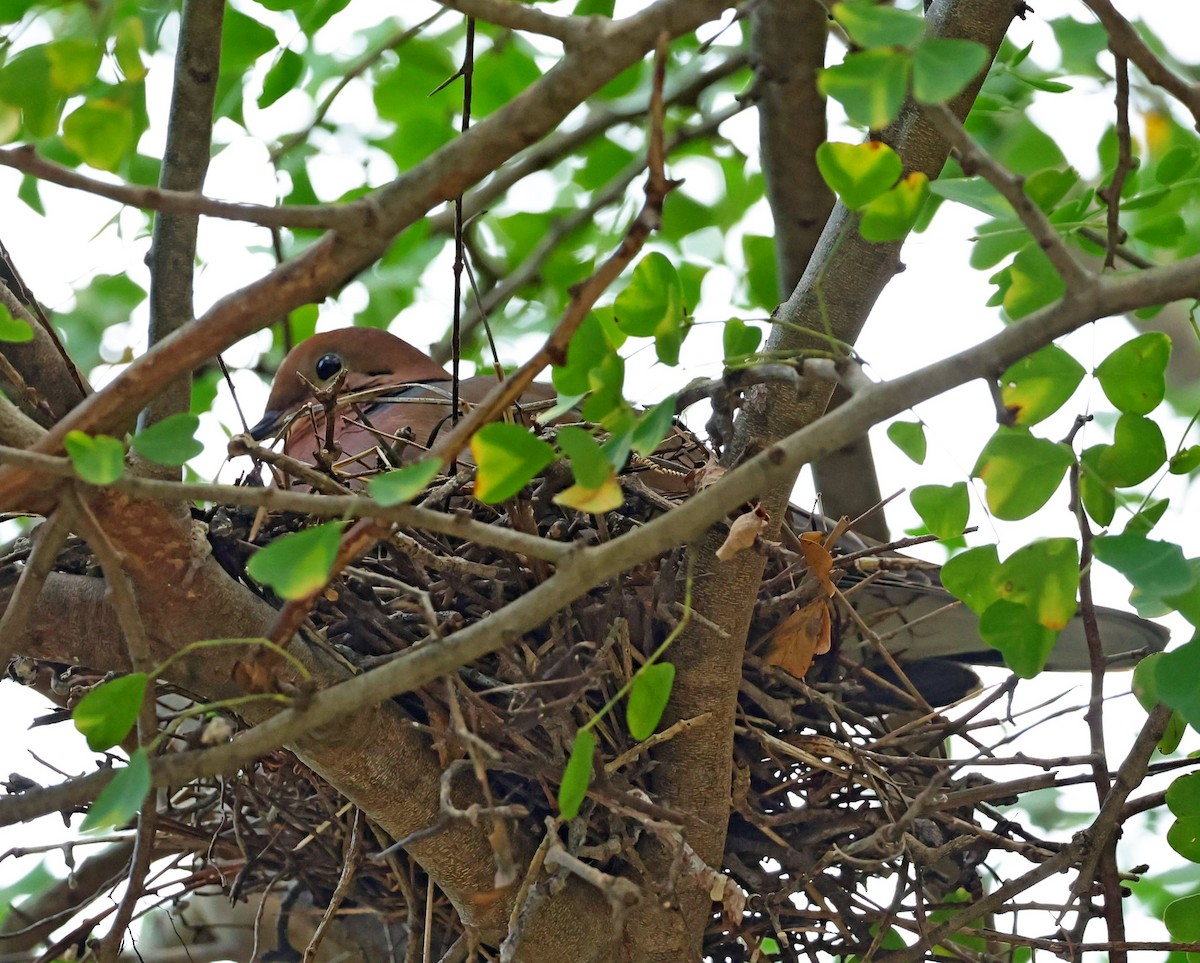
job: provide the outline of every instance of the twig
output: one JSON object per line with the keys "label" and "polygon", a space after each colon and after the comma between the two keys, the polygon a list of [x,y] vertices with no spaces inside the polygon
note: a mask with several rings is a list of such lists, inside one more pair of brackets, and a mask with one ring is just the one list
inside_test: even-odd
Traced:
{"label": "twig", "polygon": [[358,867],[363,841],[363,830],[365,823],[365,815],[362,810],[356,808],[351,823],[350,832],[344,843],[344,857],[342,871],[328,904],[303,954],[303,963],[312,963],[321,944],[349,891]]}
{"label": "twig", "polygon": [[30,144],[0,150],[0,165],[14,169],[54,184],[88,193],[140,209],[180,215],[202,215],[267,227],[321,229],[352,231],[364,227],[367,218],[366,211],[351,206],[325,205],[277,207],[240,202],[225,201],[209,197],[197,191],[177,190],[112,183],[94,178],[41,157]]}
{"label": "twig", "polygon": [[15,651],[33,614],[36,601],[49,574],[53,569],[59,551],[70,532],[72,519],[69,507],[60,507],[38,528],[31,533],[33,548],[0,621],[0,666],[7,665]]}
{"label": "twig", "polygon": [[[447,10],[439,10],[414,26],[395,31],[374,49],[368,51],[339,74],[338,79],[316,108],[310,121],[304,127],[281,139],[278,145],[269,152],[269,159],[272,164],[277,164],[281,157],[305,141],[312,132],[324,119],[336,99],[349,83],[360,76],[368,69],[379,61],[385,53],[395,50],[417,36],[445,14]],[[290,210],[304,209],[294,207]]]}
{"label": "twig", "polygon": [[1182,103],[1192,116],[1200,131],[1200,83],[1190,83],[1169,69],[1155,53],[1146,45],[1130,22],[1120,14],[1109,0],[1083,0],[1098,18],[1108,33],[1110,47],[1114,53],[1135,63],[1146,77],[1154,84],[1164,89]]}
{"label": "twig", "polygon": [[977,172],[1008,201],[1037,244],[1046,254],[1065,284],[1068,294],[1076,292],[1087,284],[1093,276],[1074,257],[1047,216],[1032,200],[1024,190],[1024,178],[1013,174],[992,157],[979,143],[972,138],[950,108],[944,105],[926,105],[923,109],[926,116],[934,127],[958,153],[963,171],[969,175]]}
{"label": "twig", "polygon": [[1129,122],[1129,87],[1128,60],[1114,51],[1116,82],[1115,104],[1117,115],[1116,129],[1118,148],[1117,162],[1109,184],[1096,193],[1107,205],[1106,225],[1107,229],[1105,268],[1114,270],[1117,249],[1125,241],[1125,234],[1120,225],[1120,205],[1122,193],[1127,176],[1134,166],[1131,147],[1132,137]]}
{"label": "twig", "polygon": [[664,171],[663,120],[664,107],[662,89],[666,66],[667,38],[665,34],[660,37],[656,53],[653,95],[651,100],[650,123],[651,127],[648,161],[649,174],[645,190],[646,200],[618,248],[596,272],[572,290],[572,299],[558,325],[535,355],[508,378],[496,387],[434,446],[430,454],[447,466],[462,451],[476,432],[515,402],[547,365],[565,363],[570,342],[595,302],[636,256],[649,236],[661,223],[663,201],[675,184],[667,180]]}
{"label": "twig", "polygon": [[[364,495],[323,495],[270,488],[194,483],[182,483],[126,476],[113,483],[110,487],[136,498],[164,501],[196,500],[225,505],[263,506],[273,511],[287,511],[327,518],[347,517],[351,518],[376,517],[401,525],[459,537],[484,545],[554,562],[572,553],[574,546],[479,522],[465,515],[446,513],[411,505],[384,507]],[[0,446],[0,464],[19,465],[38,473],[64,478],[73,477],[74,472],[68,459]]]}

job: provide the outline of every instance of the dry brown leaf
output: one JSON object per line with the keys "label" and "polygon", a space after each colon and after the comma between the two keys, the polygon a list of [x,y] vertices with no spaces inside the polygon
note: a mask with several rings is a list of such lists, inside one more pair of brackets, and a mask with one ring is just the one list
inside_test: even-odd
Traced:
{"label": "dry brown leaf", "polygon": [[721,466],[715,461],[710,460],[700,467],[693,470],[686,475],[686,487],[689,494],[694,495],[718,481],[729,470]]}
{"label": "dry brown leaf", "polygon": [[831,618],[827,599],[819,597],[798,609],[781,622],[771,633],[771,643],[766,656],[766,663],[778,666],[797,678],[803,678],[812,663],[814,656],[828,652],[831,646]]}
{"label": "dry brown leaf", "polygon": [[817,532],[809,532],[802,535],[798,543],[810,573],[819,580],[826,595],[832,597],[835,592],[835,586],[830,577],[833,566],[833,558],[829,550],[822,541],[822,534]]}
{"label": "dry brown leaf", "polygon": [[769,513],[757,505],[753,510],[745,512],[732,522],[728,536],[716,552],[716,557],[722,561],[726,561],[745,549],[752,547],[769,520]]}

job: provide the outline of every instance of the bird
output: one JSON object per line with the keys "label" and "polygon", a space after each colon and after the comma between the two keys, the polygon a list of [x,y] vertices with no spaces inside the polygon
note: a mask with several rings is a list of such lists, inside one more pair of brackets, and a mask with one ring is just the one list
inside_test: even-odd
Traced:
{"label": "bird", "polygon": [[[355,474],[369,475],[388,465],[380,461],[380,448],[395,468],[421,459],[450,415],[452,375],[420,349],[382,329],[355,327],[316,333],[290,350],[276,372],[263,416],[247,433],[258,442],[280,432],[284,439],[284,453],[300,461],[319,466],[327,434],[325,406],[318,397],[336,387],[336,401],[331,400],[335,421],[332,436],[339,449],[337,462],[354,488]],[[480,376],[459,380],[459,402],[477,405],[498,381],[494,376]],[[555,398],[554,388],[536,383],[524,393],[522,406],[544,407]]]}
{"label": "bird", "polygon": [[[258,441],[282,433],[285,454],[311,465],[321,466],[327,406],[337,419],[333,436],[341,452],[340,465],[358,465],[366,475],[379,470],[380,446],[403,445],[399,463],[415,461],[433,442],[442,423],[449,417],[451,375],[424,352],[383,329],[352,327],[315,334],[289,351],[276,373],[263,417],[248,433]],[[856,613],[901,663],[907,676],[932,705],[945,705],[979,687],[978,676],[968,666],[1003,665],[1001,654],[980,638],[979,617],[942,586],[936,565],[914,559],[849,529],[833,545],[832,556],[872,553],[900,562],[868,576],[861,565],[849,567],[839,576],[838,588],[851,592]],[[1164,627],[1117,608],[1095,608],[1104,652],[1111,668],[1130,668],[1145,654],[1165,648],[1170,635]],[[1062,630],[1045,666],[1049,671],[1088,671],[1092,665],[1082,619],[1078,616]],[[853,625],[847,632],[841,650],[865,665],[879,658],[873,647]],[[792,505],[788,524],[798,531],[831,531],[834,523],[820,515]],[[460,381],[460,399],[477,404],[496,382],[495,377],[482,376]],[[553,387],[534,383],[517,404],[544,408],[556,398]],[[677,477],[666,475],[663,490],[674,496],[682,490]],[[895,674],[877,662],[873,669],[886,678]],[[653,486],[655,473],[644,476]]]}

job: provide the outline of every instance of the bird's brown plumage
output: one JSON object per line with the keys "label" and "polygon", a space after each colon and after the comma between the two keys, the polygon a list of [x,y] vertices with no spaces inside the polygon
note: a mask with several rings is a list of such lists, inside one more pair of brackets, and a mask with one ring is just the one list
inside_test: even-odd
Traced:
{"label": "bird's brown plumage", "polygon": [[[346,328],[315,334],[288,352],[276,374],[263,417],[249,433],[260,440],[281,430],[285,432],[284,452],[296,459],[316,466],[327,435],[324,406],[315,400],[315,393],[333,385],[344,371],[334,411],[333,438],[341,452],[337,459],[348,477],[380,468],[378,448],[392,449],[402,463],[417,460],[432,443],[439,428],[451,413],[451,375],[421,350],[384,330],[364,328]],[[479,403],[496,383],[495,376],[479,376],[459,382],[459,401],[469,405]],[[555,397],[552,387],[534,384],[522,397],[525,402],[543,402]]]}

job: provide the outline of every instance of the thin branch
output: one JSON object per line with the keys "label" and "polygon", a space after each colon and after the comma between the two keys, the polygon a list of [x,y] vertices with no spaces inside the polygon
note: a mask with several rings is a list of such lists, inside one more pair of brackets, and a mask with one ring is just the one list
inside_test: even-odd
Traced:
{"label": "thin branch", "polygon": [[1127,176],[1134,166],[1131,145],[1132,138],[1129,121],[1129,83],[1128,60],[1116,53],[1115,58],[1116,89],[1115,102],[1117,117],[1116,129],[1118,148],[1118,157],[1109,185],[1096,192],[1107,205],[1106,225],[1107,229],[1105,268],[1114,270],[1117,251],[1126,238],[1120,226],[1120,201]]}
{"label": "thin branch", "polygon": [[[645,157],[631,162],[600,191],[594,194],[585,206],[553,222],[537,244],[515,269],[506,273],[503,279],[486,293],[480,302],[473,305],[462,325],[464,334],[469,336],[485,318],[496,313],[523,287],[536,279],[542,267],[564,240],[581,227],[594,222],[598,212],[622,200],[628,187],[647,167]],[[750,101],[742,100],[728,106],[700,123],[678,131],[666,148],[667,155],[683,145],[713,134],[727,120],[741,113],[750,106]],[[433,352],[436,357],[442,346],[438,344]]]}
{"label": "thin branch", "polygon": [[384,54],[399,48],[422,32],[445,14],[446,10],[440,10],[414,26],[396,31],[383,40],[376,48],[368,51],[347,67],[339,76],[337,81],[317,107],[311,120],[306,126],[284,137],[269,155],[270,163],[275,164],[287,153],[306,140],[312,132],[324,119],[336,99],[349,83],[360,76],[381,59]]}
{"label": "thin branch", "polygon": [[[489,179],[467,195],[464,200],[464,216],[468,221],[487,209],[521,180],[552,165],[616,126],[641,121],[649,111],[649,95],[645,102],[622,110],[607,108],[594,109],[575,129],[556,132],[518,155],[510,165],[501,168]],[[667,106],[694,105],[705,90],[747,66],[748,58],[744,52],[734,52],[723,62],[663,94]],[[446,234],[453,230],[453,212],[443,211],[428,217],[426,222],[431,232]],[[749,93],[742,98],[753,100]]]}
{"label": "thin branch", "polygon": [[[287,511],[327,518],[379,518],[396,524],[454,536],[492,547],[554,562],[570,554],[574,546],[479,522],[463,515],[450,515],[413,505],[383,506],[363,495],[323,495],[277,489],[210,484],[182,483],[126,475],[109,487],[135,498],[171,502],[194,500],[227,505],[263,506],[272,511]],[[73,469],[67,459],[0,446],[0,464],[18,465],[39,474],[65,478],[73,477]]]}
{"label": "thin branch", "polygon": [[59,551],[70,532],[72,515],[68,508],[62,507],[32,533],[33,549],[22,570],[16,587],[0,620],[0,665],[7,665],[17,647],[34,612],[34,607],[47,577],[53,569]]}
{"label": "thin branch", "polygon": [[1109,36],[1109,45],[1114,53],[1135,63],[1149,81],[1167,91],[1188,109],[1196,122],[1196,127],[1200,131],[1200,83],[1189,82],[1169,69],[1141,38],[1131,23],[1121,15],[1109,0],[1083,0],[1105,28]]}
{"label": "thin branch", "polygon": [[654,96],[651,101],[650,136],[647,165],[649,170],[643,207],[630,225],[617,250],[587,279],[573,289],[571,301],[555,329],[535,355],[508,378],[497,386],[457,424],[439,439],[429,455],[447,465],[464,449],[473,435],[516,401],[543,369],[552,364],[564,364],[570,342],[596,301],[633,260],[651,233],[661,225],[663,201],[675,185],[667,180],[664,169],[663,112],[662,86],[666,67],[667,36],[660,37],[655,66]]}
{"label": "thin branch", "polygon": [[1036,205],[1024,190],[1024,178],[1013,174],[1004,167],[968,134],[961,122],[946,105],[927,105],[924,112],[935,128],[958,153],[963,171],[969,175],[978,173],[1008,201],[1037,244],[1046,254],[1065,285],[1069,295],[1087,283],[1092,275],[1076,259],[1044,212]]}
{"label": "thin branch", "polygon": [[301,228],[352,231],[365,225],[365,212],[346,205],[328,205],[277,207],[214,199],[196,191],[174,190],[102,181],[41,157],[30,144],[0,150],[0,164],[54,184],[88,193],[141,209],[181,215],[202,215],[274,228]]}

